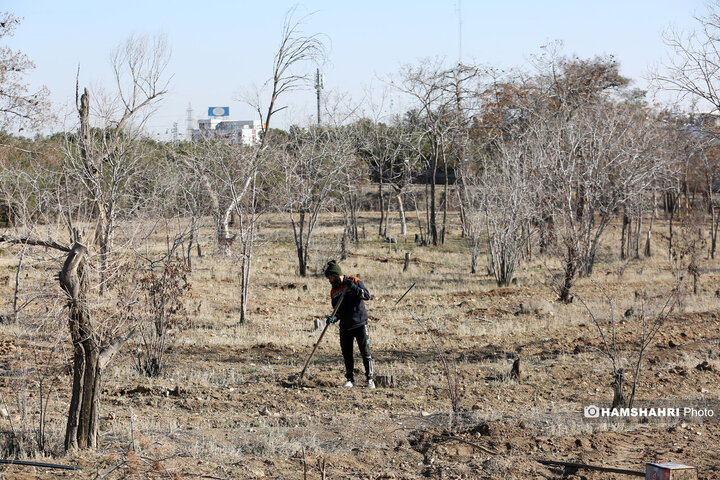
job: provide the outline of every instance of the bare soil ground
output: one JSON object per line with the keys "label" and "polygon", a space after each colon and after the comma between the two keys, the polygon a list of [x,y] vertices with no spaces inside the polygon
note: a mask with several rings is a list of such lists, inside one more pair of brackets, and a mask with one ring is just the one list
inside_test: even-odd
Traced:
{"label": "bare soil ground", "polygon": [[[212,256],[208,244],[204,258],[193,258],[193,296],[187,302],[191,322],[168,352],[166,372],[159,378],[142,378],[133,367],[133,345],[128,345],[106,370],[101,410],[99,450],[63,455],[61,446],[71,382],[69,344],[63,316],[41,326],[28,321],[0,325],[0,422],[7,456],[13,431],[36,432],[43,404],[50,455],[20,453],[36,460],[83,466],[80,472],[0,465],[0,479],[49,478],[307,478],[412,479],[416,478],[545,479],[623,479],[624,475],[545,466],[536,459],[560,460],[644,471],[645,462],[675,461],[698,467],[700,479],[720,479],[720,408],[713,419],[681,418],[644,423],[583,418],[584,406],[608,407],[612,400],[610,361],[601,352],[603,341],[580,299],[608,326],[610,297],[618,323],[616,345],[623,356],[633,347],[636,330],[633,315],[623,316],[628,307],[639,308],[635,292],[647,292],[649,314],[658,312],[676,280],[659,233],[653,257],[621,262],[617,258],[617,227],[611,227],[592,278],[577,281],[575,302],[560,305],[547,281],[555,262],[549,257],[535,257],[521,266],[516,287],[498,288],[486,274],[469,275],[469,258],[462,239],[451,234],[445,247],[417,247],[412,234],[391,246],[374,237],[374,218],[365,216],[367,235],[342,264],[344,271],[361,277],[374,296],[367,304],[376,374],[395,376],[393,388],[339,388],[344,376],[336,326],[327,334],[300,388],[294,381],[319,334],[312,322],[329,314],[328,283],[320,276],[298,277],[289,228],[278,218],[262,230],[264,244],[258,247],[254,267],[250,324],[237,325],[239,285],[236,258]],[[720,399],[720,299],[716,297],[720,278],[717,260],[703,260],[699,295],[685,295],[645,354],[636,400],[639,405],[700,406]],[[327,218],[318,231],[313,254],[312,272],[338,252],[341,226]],[[0,255],[0,275],[1,313],[10,310],[17,258],[10,248]],[[28,271],[27,281],[57,289],[52,277],[62,264],[49,258]],[[453,413],[445,370],[432,339],[436,341],[458,378],[458,411]],[[520,358],[522,375],[518,380],[508,374],[515,358]],[[401,269],[406,250],[414,260],[406,274]],[[398,306],[393,304],[414,281],[417,285]],[[356,357],[357,378],[363,378],[361,360]]]}

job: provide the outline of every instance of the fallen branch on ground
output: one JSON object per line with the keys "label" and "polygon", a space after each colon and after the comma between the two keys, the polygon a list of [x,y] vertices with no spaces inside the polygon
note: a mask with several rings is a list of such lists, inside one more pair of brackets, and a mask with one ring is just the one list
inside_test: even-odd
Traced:
{"label": "fallen branch on ground", "polygon": [[82,468],[80,467],[64,465],[47,463],[39,462],[26,461],[6,459],[0,459],[0,464],[18,465],[25,466],[31,466],[43,468],[57,469],[70,470],[82,470]]}
{"label": "fallen branch on ground", "polygon": [[547,465],[561,466],[582,469],[592,470],[636,476],[645,477],[646,473],[645,472],[609,467],[597,466],[579,463],[559,461],[536,459],[536,461],[542,464]]}
{"label": "fallen branch on ground", "polygon": [[445,439],[457,441],[468,445],[478,449],[483,452],[489,454],[494,455],[498,455],[498,452],[496,452],[487,448],[472,442],[463,439],[455,436],[444,434],[438,434],[431,432],[427,432],[434,436]]}

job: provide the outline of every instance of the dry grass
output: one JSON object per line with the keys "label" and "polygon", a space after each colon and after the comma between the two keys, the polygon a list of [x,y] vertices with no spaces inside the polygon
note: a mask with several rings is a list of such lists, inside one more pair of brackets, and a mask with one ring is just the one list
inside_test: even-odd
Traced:
{"label": "dry grass", "polygon": [[[116,460],[111,451],[126,452],[134,436],[138,453],[175,459],[169,463],[196,471],[200,468],[186,459],[201,458],[219,476],[261,478],[258,473],[298,476],[298,462],[290,458],[301,450],[331,456],[336,452],[373,452],[375,462],[388,462],[402,445],[406,472],[417,472],[417,451],[407,447],[408,431],[420,428],[474,428],[485,422],[509,431],[521,458],[534,453],[520,440],[529,434],[555,438],[610,436],[654,427],[582,420],[581,407],[589,402],[606,405],[611,397],[608,360],[598,351],[600,338],[581,302],[557,304],[548,280],[560,265],[551,257],[535,257],[519,268],[517,286],[501,289],[485,274],[469,274],[469,254],[455,224],[443,248],[416,246],[412,223],[409,235],[391,246],[375,235],[377,215],[362,213],[366,236],[342,263],[343,271],[363,278],[374,297],[368,304],[373,352],[377,373],[396,377],[396,389],[335,389],[342,379],[342,362],[336,335],[332,329],[311,366],[307,390],[288,388],[287,379],[298,372],[320,332],[314,331],[313,320],[329,314],[328,283],[319,273],[323,262],[340,254],[341,217],[323,216],[315,234],[309,277],[298,276],[290,228],[282,216],[266,217],[254,259],[248,324],[238,325],[240,284],[236,257],[213,255],[210,230],[203,230],[203,258],[193,257],[192,296],[187,303],[189,327],[178,333],[165,374],[155,380],[142,377],[134,370],[129,347],[105,370],[100,451],[82,455],[88,462],[109,467]],[[42,289],[53,293],[31,304],[19,323],[0,325],[5,370],[34,370],[18,377],[0,377],[0,403],[10,415],[0,420],[4,432],[26,420],[32,435],[38,423],[37,397],[43,377],[43,395],[49,394],[47,452],[60,455],[70,377],[66,374],[70,359],[61,295],[53,277],[63,260],[50,252],[37,251],[28,257],[21,288],[23,299]],[[699,321],[697,329],[672,321],[648,352],[647,374],[640,383],[640,397],[717,397],[717,378],[694,369],[704,360],[719,371],[717,323],[709,314],[718,310],[715,286],[720,278],[715,261],[705,261],[700,295],[685,294],[679,314]],[[675,277],[660,239],[655,244],[655,257],[624,262],[617,259],[618,229],[611,228],[592,277],[576,281],[575,292],[601,320],[611,318],[606,295],[613,299],[616,318],[636,302],[636,290],[660,303],[674,285]],[[128,242],[141,246],[143,255],[161,255],[177,229],[172,221],[124,229],[119,245]],[[459,370],[461,417],[451,416],[445,376],[429,337],[413,319],[421,318]],[[16,260],[14,247],[0,253],[0,277],[9,276],[7,284],[0,283],[0,314],[11,308]],[[510,378],[509,369],[515,357],[522,359],[523,378]],[[351,459],[337,460],[350,472],[365,471]],[[506,464],[498,460],[496,478],[510,478]],[[407,272],[402,272],[405,251],[414,259]],[[398,306],[394,304],[413,282],[416,286]],[[667,372],[673,367],[685,368],[686,377]],[[43,456],[29,445],[23,455]],[[44,377],[37,373],[49,366],[52,373]],[[626,343],[631,325],[623,325]],[[667,347],[671,339],[680,347]],[[658,240],[663,231],[656,223]]]}

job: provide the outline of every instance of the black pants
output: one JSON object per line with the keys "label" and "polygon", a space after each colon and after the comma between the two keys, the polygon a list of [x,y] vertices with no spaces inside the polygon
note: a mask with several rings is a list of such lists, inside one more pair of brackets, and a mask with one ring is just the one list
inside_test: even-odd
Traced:
{"label": "black pants", "polygon": [[365,374],[368,379],[373,378],[373,361],[371,356],[369,344],[370,344],[368,326],[366,325],[347,331],[340,330],[340,343],[345,365],[346,379],[354,382],[354,368],[353,341],[356,340],[362,357],[365,370]]}

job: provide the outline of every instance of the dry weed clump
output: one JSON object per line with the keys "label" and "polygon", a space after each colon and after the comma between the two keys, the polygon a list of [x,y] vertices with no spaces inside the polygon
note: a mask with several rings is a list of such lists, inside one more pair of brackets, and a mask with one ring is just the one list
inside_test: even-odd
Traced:
{"label": "dry weed clump", "polygon": [[134,280],[144,296],[144,301],[139,302],[139,315],[140,319],[137,345],[135,350],[136,368],[142,374],[153,377],[159,375],[165,367],[165,355],[168,348],[174,343],[177,333],[187,327],[187,313],[184,302],[185,297],[189,295],[191,286],[188,278],[189,270],[186,263],[177,258],[161,261],[158,269],[153,268],[136,273]]}

